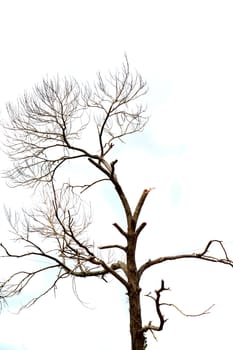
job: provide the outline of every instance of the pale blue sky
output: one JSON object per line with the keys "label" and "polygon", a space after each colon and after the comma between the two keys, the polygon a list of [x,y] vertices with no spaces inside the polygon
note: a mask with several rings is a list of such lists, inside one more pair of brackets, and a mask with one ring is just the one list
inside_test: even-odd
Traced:
{"label": "pale blue sky", "polygon": [[[14,101],[17,96],[37,82],[45,75],[63,74],[72,75],[81,80],[94,80],[96,71],[107,71],[120,65],[125,51],[132,66],[136,68],[148,82],[150,89],[146,100],[151,118],[144,133],[128,141],[126,148],[119,151],[119,174],[133,204],[145,187],[157,187],[151,192],[142,214],[142,219],[148,222],[139,251],[139,261],[164,254],[177,253],[202,248],[209,239],[222,239],[233,256],[233,181],[233,63],[233,9],[231,0],[162,0],[134,1],[88,0],[84,1],[60,0],[7,0],[0,3],[0,36],[1,40],[0,89],[0,101],[1,117],[5,116],[4,105],[7,100]],[[16,316],[5,312],[0,315],[0,350],[27,350],[76,348],[102,350],[128,349],[127,334],[128,324],[127,307],[123,292],[113,283],[107,285],[98,280],[94,287],[91,281],[78,281],[81,298],[90,303],[94,310],[84,309],[73,296],[70,283],[62,285],[55,300],[52,294],[30,309]],[[210,315],[196,319],[185,319],[172,310],[166,310],[169,320],[163,332],[159,334],[157,344],[150,336],[148,350],[156,349],[163,350],[173,347],[182,350],[232,348],[232,313],[233,275],[230,269],[202,263],[189,262],[165,265],[145,276],[143,291],[148,292],[158,287],[160,278],[164,278],[173,291],[167,297],[169,302],[175,302],[187,312],[199,312],[212,304],[217,304]],[[101,216],[104,207],[107,219],[102,240],[113,231],[111,223],[121,219],[115,203],[107,202],[111,195],[106,188],[98,192],[104,196],[101,206],[97,197],[93,198],[94,223],[93,231],[103,230]],[[1,204],[14,202],[20,204],[20,199],[15,199],[15,192],[8,190],[1,180]],[[153,317],[153,306],[145,299],[145,323]]]}

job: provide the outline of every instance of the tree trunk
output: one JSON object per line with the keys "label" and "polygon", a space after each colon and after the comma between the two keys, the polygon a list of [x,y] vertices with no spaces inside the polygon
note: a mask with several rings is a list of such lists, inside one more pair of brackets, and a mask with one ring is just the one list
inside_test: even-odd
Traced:
{"label": "tree trunk", "polygon": [[134,350],[143,350],[145,341],[144,335],[141,331],[142,327],[141,310],[140,303],[140,290],[136,291],[131,290],[133,291],[129,291],[129,303],[130,323],[131,343],[131,349]]}
{"label": "tree trunk", "polygon": [[128,289],[129,305],[130,323],[131,345],[131,350],[143,350],[144,348],[145,339],[142,329],[141,307],[140,302],[140,291],[139,282],[136,264],[135,257],[136,242],[137,238],[135,234],[131,234],[133,235],[128,236],[128,244],[127,259],[128,281],[129,285]]}

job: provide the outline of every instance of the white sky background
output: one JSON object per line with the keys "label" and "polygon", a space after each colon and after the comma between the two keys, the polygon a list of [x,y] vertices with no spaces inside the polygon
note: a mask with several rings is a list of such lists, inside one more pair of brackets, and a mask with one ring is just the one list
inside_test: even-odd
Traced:
{"label": "white sky background", "polygon": [[[0,3],[0,36],[1,40],[0,73],[0,99],[1,117],[5,117],[4,104],[9,100],[14,101],[24,90],[29,88],[47,74],[74,75],[77,79],[93,81],[98,70],[105,72],[120,65],[125,51],[132,67],[136,68],[148,82],[150,89],[147,99],[148,108],[151,118],[144,133],[128,139],[125,148],[120,147],[118,169],[130,198],[134,204],[144,188],[157,187],[150,194],[141,219],[149,223],[142,235],[142,245],[138,252],[140,261],[165,254],[175,254],[203,248],[209,239],[220,239],[227,243],[226,247],[233,257],[233,225],[232,221],[233,201],[233,136],[233,43],[232,1],[199,0],[121,1],[23,1],[8,1]],[[108,285],[98,280],[94,281],[80,281],[80,297],[89,303],[94,310],[84,309],[73,295],[68,281],[58,292],[56,300],[51,295],[40,302],[34,307],[15,316],[5,312],[0,315],[0,350],[38,350],[42,348],[60,350],[67,348],[104,350],[129,349],[128,336],[128,314],[124,292],[113,283]],[[164,265],[145,275],[143,292],[153,291],[163,278],[172,291],[163,296],[170,302],[174,302],[187,313],[200,312],[212,304],[216,304],[210,315],[200,318],[185,318],[172,310],[164,310],[169,319],[164,331],[158,335],[158,343],[148,337],[149,349],[165,350],[171,347],[183,349],[206,349],[232,348],[232,311],[233,275],[230,268],[204,263],[186,261]],[[108,188],[100,192],[105,195],[99,206],[100,197],[93,197],[94,229],[114,232],[110,224],[121,219],[117,204],[112,202]],[[16,201],[15,192],[6,188],[1,180],[1,204]],[[153,318],[153,304],[145,299],[145,323]],[[106,208],[103,218],[108,220],[103,229],[101,220],[102,208]],[[1,169],[5,167],[5,159],[2,154]],[[7,264],[1,263],[1,270],[7,268]]]}

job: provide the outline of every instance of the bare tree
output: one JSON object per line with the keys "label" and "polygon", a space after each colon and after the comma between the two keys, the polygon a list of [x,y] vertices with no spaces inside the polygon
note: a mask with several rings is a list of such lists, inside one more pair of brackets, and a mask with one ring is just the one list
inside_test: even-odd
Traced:
{"label": "bare tree", "polygon": [[[166,319],[162,312],[163,306],[172,306],[182,312],[176,305],[161,302],[161,294],[168,289],[162,279],[160,289],[147,294],[154,304],[159,323],[155,325],[151,320],[146,325],[142,325],[141,300],[141,278],[153,266],[180,259],[198,259],[233,266],[233,261],[229,258],[222,242],[215,240],[209,241],[201,252],[153,258],[138,266],[136,256],[137,241],[147,223],[139,221],[140,214],[146,199],[152,189],[144,189],[133,210],[117,175],[117,159],[111,159],[111,150],[129,135],[142,131],[148,120],[145,109],[139,101],[147,92],[147,85],[140,75],[130,69],[126,56],[125,60],[120,70],[103,78],[102,74],[97,74],[97,81],[92,87],[88,84],[79,84],[75,79],[45,78],[40,85],[36,85],[31,93],[26,93],[18,101],[16,105],[7,104],[9,122],[4,125],[7,153],[13,164],[12,168],[4,173],[14,186],[26,186],[36,189],[41,195],[41,205],[34,209],[13,215],[7,212],[12,231],[17,241],[17,253],[13,251],[5,243],[1,243],[2,257],[23,260],[31,257],[43,259],[43,266],[24,269],[19,268],[0,284],[2,300],[6,300],[23,292],[26,287],[33,282],[36,276],[51,270],[56,270],[56,276],[51,284],[27,303],[24,307],[28,307],[57,286],[58,280],[66,278],[85,278],[98,276],[107,282],[110,274],[125,287],[128,298],[132,350],[143,350],[146,346],[145,334],[149,331],[153,334],[163,329]],[[126,228],[117,223],[113,224],[125,243],[122,245],[117,242],[97,247],[88,239],[87,230],[91,220],[91,214],[88,207],[82,202],[82,193],[103,182],[108,182],[117,195],[123,209],[126,221]],[[84,183],[78,183],[73,179],[65,178],[67,164],[71,167],[75,162],[81,166],[92,167],[96,172],[96,178],[88,180]],[[209,253],[210,248],[214,243],[222,248],[222,258],[217,258]],[[103,252],[115,250],[111,259],[105,259]],[[91,134],[92,142],[87,140]],[[202,313],[207,313],[209,309]]]}

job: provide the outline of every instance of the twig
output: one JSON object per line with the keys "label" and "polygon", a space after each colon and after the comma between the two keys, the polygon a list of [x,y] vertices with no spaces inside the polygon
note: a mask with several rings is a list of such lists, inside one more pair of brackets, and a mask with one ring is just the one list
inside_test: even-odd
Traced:
{"label": "twig", "polygon": [[213,304],[205,310],[203,312],[196,314],[187,314],[185,313],[179,308],[174,304],[172,303],[162,303],[159,305],[164,306],[171,306],[173,307],[183,315],[186,317],[199,317],[204,315],[209,314],[209,311],[216,305],[214,304]]}

